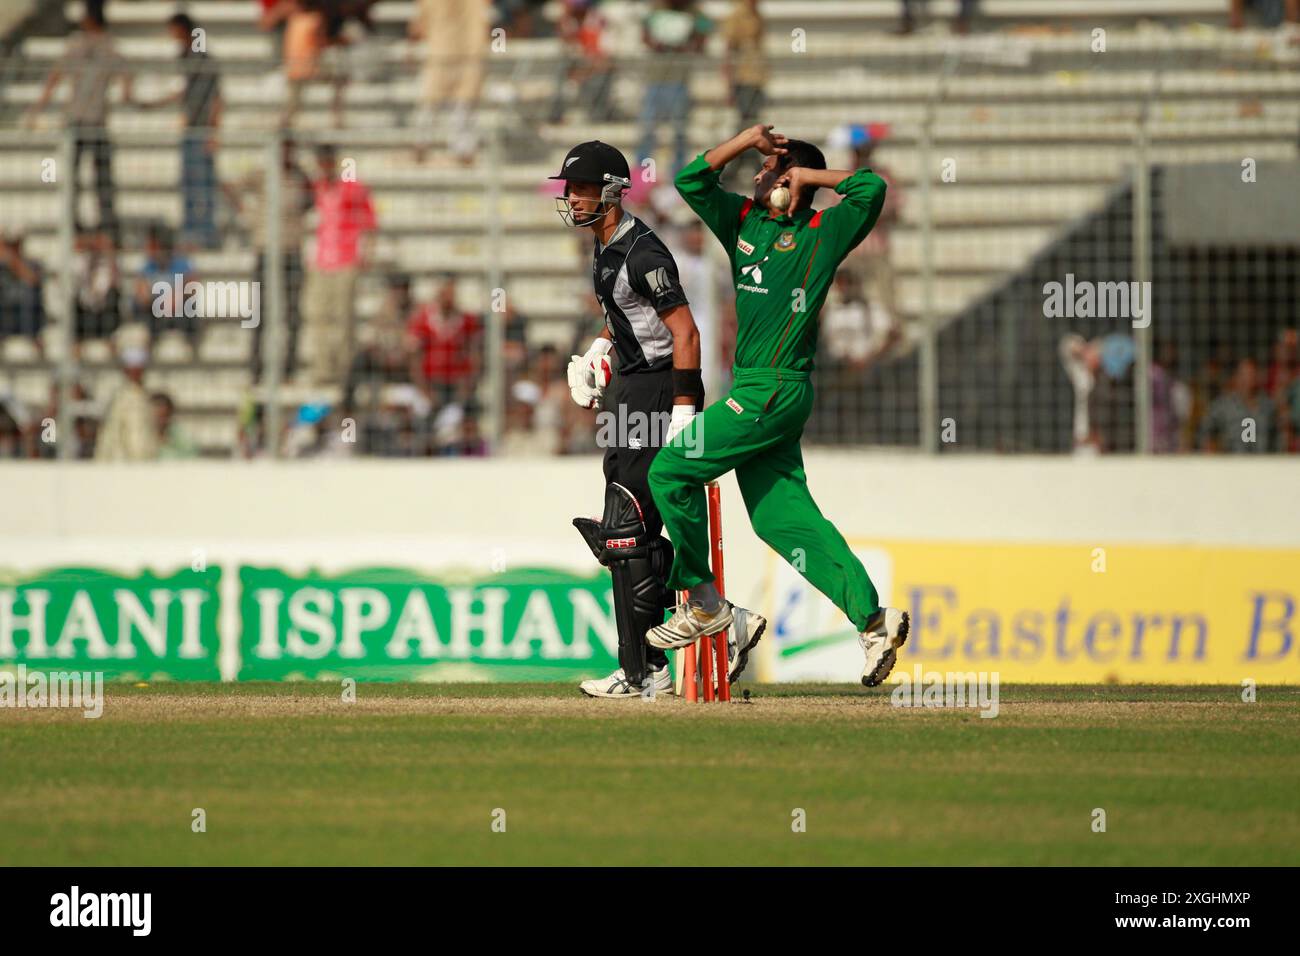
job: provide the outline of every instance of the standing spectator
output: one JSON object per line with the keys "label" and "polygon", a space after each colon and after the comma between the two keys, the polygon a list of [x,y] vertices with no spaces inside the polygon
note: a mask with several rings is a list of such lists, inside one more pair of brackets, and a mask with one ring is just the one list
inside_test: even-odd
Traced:
{"label": "standing spectator", "polygon": [[259,29],[272,34],[272,53],[277,62],[283,62],[284,54],[284,40],[288,18],[295,5],[295,0],[258,0],[260,11],[258,22]]}
{"label": "standing spectator", "polygon": [[1058,344],[1058,353],[1073,392],[1072,415],[1072,446],[1076,455],[1092,455],[1100,451],[1100,441],[1091,415],[1092,396],[1100,369],[1100,351],[1097,345],[1074,333],[1068,333],[1061,338]]}
{"label": "standing spectator", "polygon": [[156,392],[150,397],[159,459],[189,459],[197,457],[199,453],[198,447],[190,437],[175,420],[175,405],[170,396],[163,392]]}
{"label": "standing spectator", "polygon": [[183,208],[182,242],[206,249],[217,247],[219,239],[215,223],[217,181],[215,170],[215,154],[223,109],[217,68],[206,52],[204,34],[187,14],[177,13],[168,20],[168,33],[177,44],[183,79],[183,86],[170,96],[142,105],[152,108],[180,105],[182,112],[181,167],[180,186]]}
{"label": "standing spectator", "polygon": [[[763,42],[765,27],[757,0],[733,0],[733,7],[721,30],[727,47],[722,70],[728,89],[728,102],[737,109],[741,127],[759,124],[767,102],[765,89],[769,73]],[[747,194],[753,190],[749,180],[752,172],[739,163],[732,163],[723,172],[723,183],[729,191]]]}
{"label": "standing spectator", "polygon": [[106,28],[102,0],[85,0],[79,32],[69,39],[62,59],[48,76],[39,98],[26,116],[26,124],[31,127],[48,103],[64,76],[72,78],[65,117],[74,139],[73,170],[74,213],[79,228],[84,228],[80,218],[79,190],[81,158],[87,151],[92,155],[98,208],[99,228],[107,231],[116,241],[118,226],[114,210],[114,189],[112,173],[112,146],[107,134],[108,92],[113,80],[120,79],[123,102],[131,103],[132,82]]}
{"label": "standing spectator", "polygon": [[1134,369],[1136,352],[1133,336],[1117,332],[1101,336],[1092,343],[1096,353],[1097,368],[1088,412],[1099,451],[1106,454],[1132,452],[1136,447],[1136,398]]}
{"label": "standing spectator", "polygon": [[23,255],[23,238],[19,233],[12,236],[0,235],[0,340],[7,336],[14,335],[31,339],[38,349],[43,348],[40,336],[45,320],[43,297],[43,271],[39,263]]}
{"label": "standing spectator", "polygon": [[489,38],[487,0],[419,0],[417,12],[407,29],[411,39],[424,42],[426,51],[422,98],[429,123],[447,116],[447,140],[452,153],[463,163],[471,162],[477,152],[478,136],[474,115],[484,79],[486,48]]}
{"label": "standing spectator", "polygon": [[134,300],[136,318],[148,325],[151,342],[155,343],[163,332],[171,330],[180,331],[185,335],[194,357],[197,358],[201,331],[199,315],[186,315],[186,297],[176,300],[175,293],[177,286],[183,291],[186,283],[197,280],[196,273],[188,257],[178,252],[167,229],[160,225],[155,225],[147,232],[145,243],[145,258],[135,283]]}
{"label": "standing spectator", "polygon": [[[312,183],[295,161],[294,143],[287,137],[282,144],[280,168],[280,197],[279,238],[284,286],[284,315],[287,337],[284,359],[284,376],[291,377],[296,369],[301,321],[299,305],[303,279],[302,245],[305,215],[312,205]],[[226,193],[244,221],[256,253],[255,275],[264,283],[270,281],[267,271],[267,192],[265,171],[260,163],[234,185],[226,187]],[[253,329],[252,365],[254,382],[259,381],[263,370],[262,353],[264,322],[259,322]]]}
{"label": "standing spectator", "polygon": [[158,457],[157,431],[152,403],[143,383],[147,354],[141,349],[132,348],[124,350],[122,357],[124,380],[112,397],[97,439],[94,459],[100,461],[121,461],[132,462],[153,460]]}
{"label": "standing spectator", "polygon": [[566,87],[570,81],[577,85],[579,102],[585,110],[590,122],[612,122],[618,119],[611,98],[614,75],[613,62],[604,45],[606,22],[593,0],[564,0],[557,27],[563,48],[550,115],[551,123],[562,123],[567,103]]}
{"label": "standing spectator", "polygon": [[1151,412],[1151,448],[1154,453],[1171,453],[1184,450],[1181,439],[1190,410],[1191,400],[1190,388],[1177,377],[1177,351],[1172,340],[1160,343],[1150,368]]}
{"label": "standing spectator", "polygon": [[355,333],[355,295],[358,276],[364,267],[369,239],[377,224],[370,191],[353,176],[342,178],[335,149],[321,145],[316,152],[319,175],[313,184],[314,203],[317,215],[315,259],[303,288],[303,320],[313,339],[313,354],[310,365],[312,381],[316,384],[342,384],[351,363]]}
{"label": "standing spectator", "polygon": [[477,382],[482,360],[482,321],[478,316],[458,308],[456,302],[456,277],[448,274],[443,280],[434,301],[417,309],[408,322],[408,333],[412,347],[411,370],[412,379],[430,399],[436,410],[454,403],[462,404],[470,398]]}
{"label": "standing spectator", "polygon": [[687,149],[687,129],[691,105],[688,79],[688,57],[702,53],[710,22],[696,10],[695,0],[660,0],[643,21],[642,37],[648,56],[644,70],[645,96],[641,118],[641,139],[637,156],[642,160],[653,157],[657,144],[657,125],[665,121],[672,123],[674,139],[673,163],[665,182],[685,164]]}
{"label": "standing spectator", "polygon": [[120,273],[113,239],[108,231],[81,232],[76,238],[74,270],[76,281],[75,317],[73,331],[78,353],[80,343],[87,339],[109,339],[116,333],[121,321],[121,295],[119,291]]}
{"label": "standing spectator", "polygon": [[1226,391],[1212,402],[1200,428],[1200,443],[1202,450],[1213,453],[1266,453],[1273,450],[1276,413],[1272,398],[1260,393],[1257,366],[1253,359],[1243,358],[1238,362]]}
{"label": "standing spectator", "polygon": [[1088,341],[1074,332],[1062,337],[1058,349],[1063,367],[1074,391],[1074,454],[1114,453],[1118,451],[1132,451],[1136,445],[1134,404],[1134,362],[1136,351],[1133,337],[1119,331]]}
{"label": "standing spectator", "polygon": [[303,90],[307,83],[319,78],[322,55],[327,43],[327,23],[322,0],[292,0],[284,11],[283,56],[287,86],[285,106],[281,118],[281,126],[292,129],[301,102]]}
{"label": "standing spectator", "polygon": [[733,6],[721,30],[727,46],[723,67],[729,93],[729,103],[736,107],[739,116],[737,129],[757,124],[766,107],[765,87],[768,81],[769,71],[763,44],[765,27],[758,0],[733,0]]}

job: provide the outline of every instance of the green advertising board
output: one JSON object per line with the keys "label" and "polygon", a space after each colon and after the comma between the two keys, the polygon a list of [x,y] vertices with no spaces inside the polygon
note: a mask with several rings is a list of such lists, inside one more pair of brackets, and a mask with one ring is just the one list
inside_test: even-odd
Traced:
{"label": "green advertising board", "polygon": [[219,568],[187,569],[166,576],[147,571],[131,575],[98,569],[67,567],[34,574],[0,573],[0,668],[16,667],[101,672],[111,680],[219,680]]}
{"label": "green advertising board", "polygon": [[240,570],[240,680],[324,679],[462,681],[561,680],[606,674],[617,666],[617,642],[608,574],[602,570],[586,576],[554,569],[526,568],[496,573],[428,576],[406,569],[370,568],[329,575],[315,572],[292,574],[278,569],[243,566]]}

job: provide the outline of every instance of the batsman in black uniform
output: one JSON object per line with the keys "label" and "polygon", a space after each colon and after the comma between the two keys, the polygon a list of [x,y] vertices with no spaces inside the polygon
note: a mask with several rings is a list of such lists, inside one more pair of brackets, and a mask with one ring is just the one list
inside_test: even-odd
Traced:
{"label": "batsman in black uniform", "polygon": [[[605,679],[584,681],[580,689],[591,697],[636,698],[646,690],[671,692],[673,684],[665,652],[646,645],[646,630],[663,622],[665,608],[675,603],[675,596],[664,584],[674,554],[648,487],[647,475],[655,453],[685,427],[704,404],[699,334],[670,251],[648,226],[621,208],[623,193],[632,186],[627,161],[617,149],[597,140],[573,147],[554,179],[564,181],[565,193],[555,201],[561,217],[569,226],[592,229],[595,239],[591,279],[605,318],[605,329],[583,356],[573,356],[567,371],[572,398],[582,407],[603,409],[601,434],[611,438],[604,451],[605,502],[602,519],[578,518],[573,521],[599,562],[611,571],[621,667]],[[730,640],[730,678],[737,676],[766,625],[761,616],[740,609]]]}

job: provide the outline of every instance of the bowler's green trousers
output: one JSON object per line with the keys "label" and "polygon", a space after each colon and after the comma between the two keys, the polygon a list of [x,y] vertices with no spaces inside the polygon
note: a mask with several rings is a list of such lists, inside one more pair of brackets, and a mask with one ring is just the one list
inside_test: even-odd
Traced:
{"label": "bowler's green trousers", "polygon": [[734,469],[755,533],[843,611],[859,631],[864,630],[870,617],[878,610],[878,594],[865,569],[834,525],[822,515],[808,490],[800,446],[801,435],[812,408],[813,394],[808,372],[776,369],[735,369],[734,385],[727,398],[708,407],[670,444],[659,450],[649,471],[649,486],[676,552],[667,585],[678,591],[712,580],[704,484]]}

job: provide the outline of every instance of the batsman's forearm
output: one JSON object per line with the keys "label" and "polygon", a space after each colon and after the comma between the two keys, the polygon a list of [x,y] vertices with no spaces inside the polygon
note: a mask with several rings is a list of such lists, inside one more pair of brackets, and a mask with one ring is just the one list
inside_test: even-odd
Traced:
{"label": "batsman's forearm", "polygon": [[674,335],[673,364],[674,369],[699,369],[701,365],[701,351],[698,330],[692,329],[682,335]]}
{"label": "batsman's forearm", "polygon": [[709,150],[705,155],[705,160],[713,171],[720,170],[733,160],[754,146],[754,135],[752,128],[743,131],[727,141]]}
{"label": "batsman's forearm", "polygon": [[[694,374],[686,376],[675,375],[675,391],[673,405],[696,405],[699,399],[699,391],[698,378],[701,367],[701,351],[698,330],[692,322],[690,328],[674,331],[673,344],[673,372],[682,371]],[[677,385],[687,378],[694,380],[689,387]]]}

